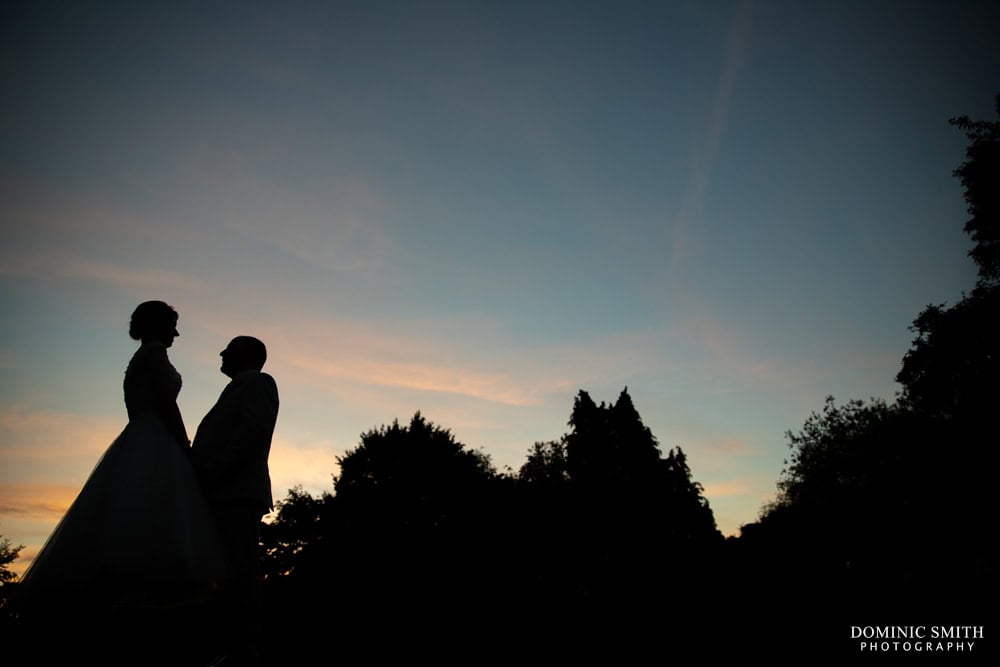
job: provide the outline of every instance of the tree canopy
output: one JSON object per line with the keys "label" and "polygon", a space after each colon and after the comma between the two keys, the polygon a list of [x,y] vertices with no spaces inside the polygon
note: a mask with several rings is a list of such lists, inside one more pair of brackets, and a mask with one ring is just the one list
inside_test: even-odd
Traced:
{"label": "tree canopy", "polygon": [[[983,535],[991,520],[989,491],[996,426],[996,408],[1000,403],[1000,265],[997,254],[1000,247],[1000,121],[972,121],[964,116],[950,122],[964,131],[969,142],[964,163],[954,173],[962,182],[971,219],[964,226],[974,244],[970,254],[980,273],[975,287],[952,306],[930,305],[917,316],[911,328],[915,336],[896,377],[902,388],[893,405],[881,400],[852,400],[840,406],[830,397],[821,413],[813,413],[798,432],[787,433],[792,453],[779,479],[777,499],[763,509],[760,523],[745,531],[756,544],[766,540],[802,553],[811,549],[810,562],[857,570],[890,581],[933,576],[946,562],[965,575],[982,571],[977,563],[997,561],[997,553]],[[871,517],[892,517],[888,521],[873,522]]]}
{"label": "tree canopy", "polygon": [[9,569],[9,565],[18,559],[20,552],[24,549],[23,545],[14,546],[9,539],[0,536],[0,587],[17,579],[17,575]]}
{"label": "tree canopy", "polygon": [[975,244],[969,253],[978,267],[980,280],[990,284],[1000,281],[1000,94],[997,94],[995,106],[998,120],[990,121],[972,121],[966,116],[955,118],[949,122],[964,132],[968,141],[965,161],[954,172],[963,185],[968,211],[971,217],[966,223],[964,228]]}

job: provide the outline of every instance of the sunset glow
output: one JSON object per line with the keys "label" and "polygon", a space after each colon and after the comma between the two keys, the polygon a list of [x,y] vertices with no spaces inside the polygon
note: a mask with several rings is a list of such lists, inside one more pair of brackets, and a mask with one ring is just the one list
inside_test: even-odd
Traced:
{"label": "sunset glow", "polygon": [[180,335],[168,354],[185,381],[179,402],[190,436],[224,386],[218,355],[232,336],[248,334],[265,340],[282,401],[270,464],[276,500],[298,484],[314,495],[331,490],[338,458],[371,429],[421,413],[471,448],[484,450],[498,469],[518,471],[533,443],[563,436],[577,390],[611,402],[625,386],[663,450],[681,445],[724,534],[736,534],[772,498],[787,450],[784,431],[797,428],[827,397],[892,399],[912,320],[926,304],[953,301],[974,282],[960,185],[950,173],[963,159],[964,137],[946,122],[955,115],[987,116],[1000,78],[1000,55],[992,41],[998,15],[986,2],[889,4],[711,3],[294,3],[234,10],[222,2],[195,13],[175,4],[111,3],[69,9],[15,2],[0,27],[0,146],[0,300],[4,314],[0,337],[0,534],[26,547],[12,569],[23,571],[126,419],[120,382],[135,345],[127,336],[128,315],[143,300],[162,299],[178,310]]}

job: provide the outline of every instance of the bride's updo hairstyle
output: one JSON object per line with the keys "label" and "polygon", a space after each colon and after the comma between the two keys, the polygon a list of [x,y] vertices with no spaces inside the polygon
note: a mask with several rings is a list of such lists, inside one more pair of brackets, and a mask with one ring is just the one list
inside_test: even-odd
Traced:
{"label": "bride's updo hairstyle", "polygon": [[134,311],[131,317],[129,332],[131,338],[138,341],[153,337],[167,327],[174,328],[178,320],[178,313],[169,305],[161,301],[147,301],[139,305]]}

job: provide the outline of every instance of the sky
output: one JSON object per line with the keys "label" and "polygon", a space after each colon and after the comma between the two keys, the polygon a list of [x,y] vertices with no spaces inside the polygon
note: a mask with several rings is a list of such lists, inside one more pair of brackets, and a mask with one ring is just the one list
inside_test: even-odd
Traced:
{"label": "sky", "polygon": [[625,387],[664,451],[681,446],[724,534],[737,534],[771,498],[789,450],[787,439],[826,399],[895,398],[895,374],[914,334],[907,328],[927,304],[954,303],[975,281],[961,185],[951,172],[964,159],[965,139],[947,120],[960,115],[989,119],[1000,86],[999,5],[988,2],[560,2],[219,2],[8,2],[0,14],[0,535],[26,547],[12,570],[22,572],[126,421],[121,382],[136,343],[127,336],[129,315],[142,300],[165,300],[181,314],[170,358],[185,380],[179,402],[190,435],[226,384],[217,355],[234,335],[254,335],[266,342],[282,402],[270,460],[276,500],[296,485],[313,494],[331,490],[338,459],[369,430],[421,414],[503,469],[521,467],[532,444],[562,437],[578,390],[612,403]]}

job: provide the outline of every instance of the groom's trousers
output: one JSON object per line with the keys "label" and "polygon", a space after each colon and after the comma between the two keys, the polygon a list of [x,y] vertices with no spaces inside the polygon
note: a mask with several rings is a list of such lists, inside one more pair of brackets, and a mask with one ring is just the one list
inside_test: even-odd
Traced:
{"label": "groom's trousers", "polygon": [[216,504],[212,508],[220,538],[228,557],[231,569],[230,580],[223,590],[223,606],[229,622],[227,642],[230,651],[252,660],[259,659],[263,604],[263,586],[259,556],[260,525],[262,514],[258,505],[251,503],[230,502]]}

